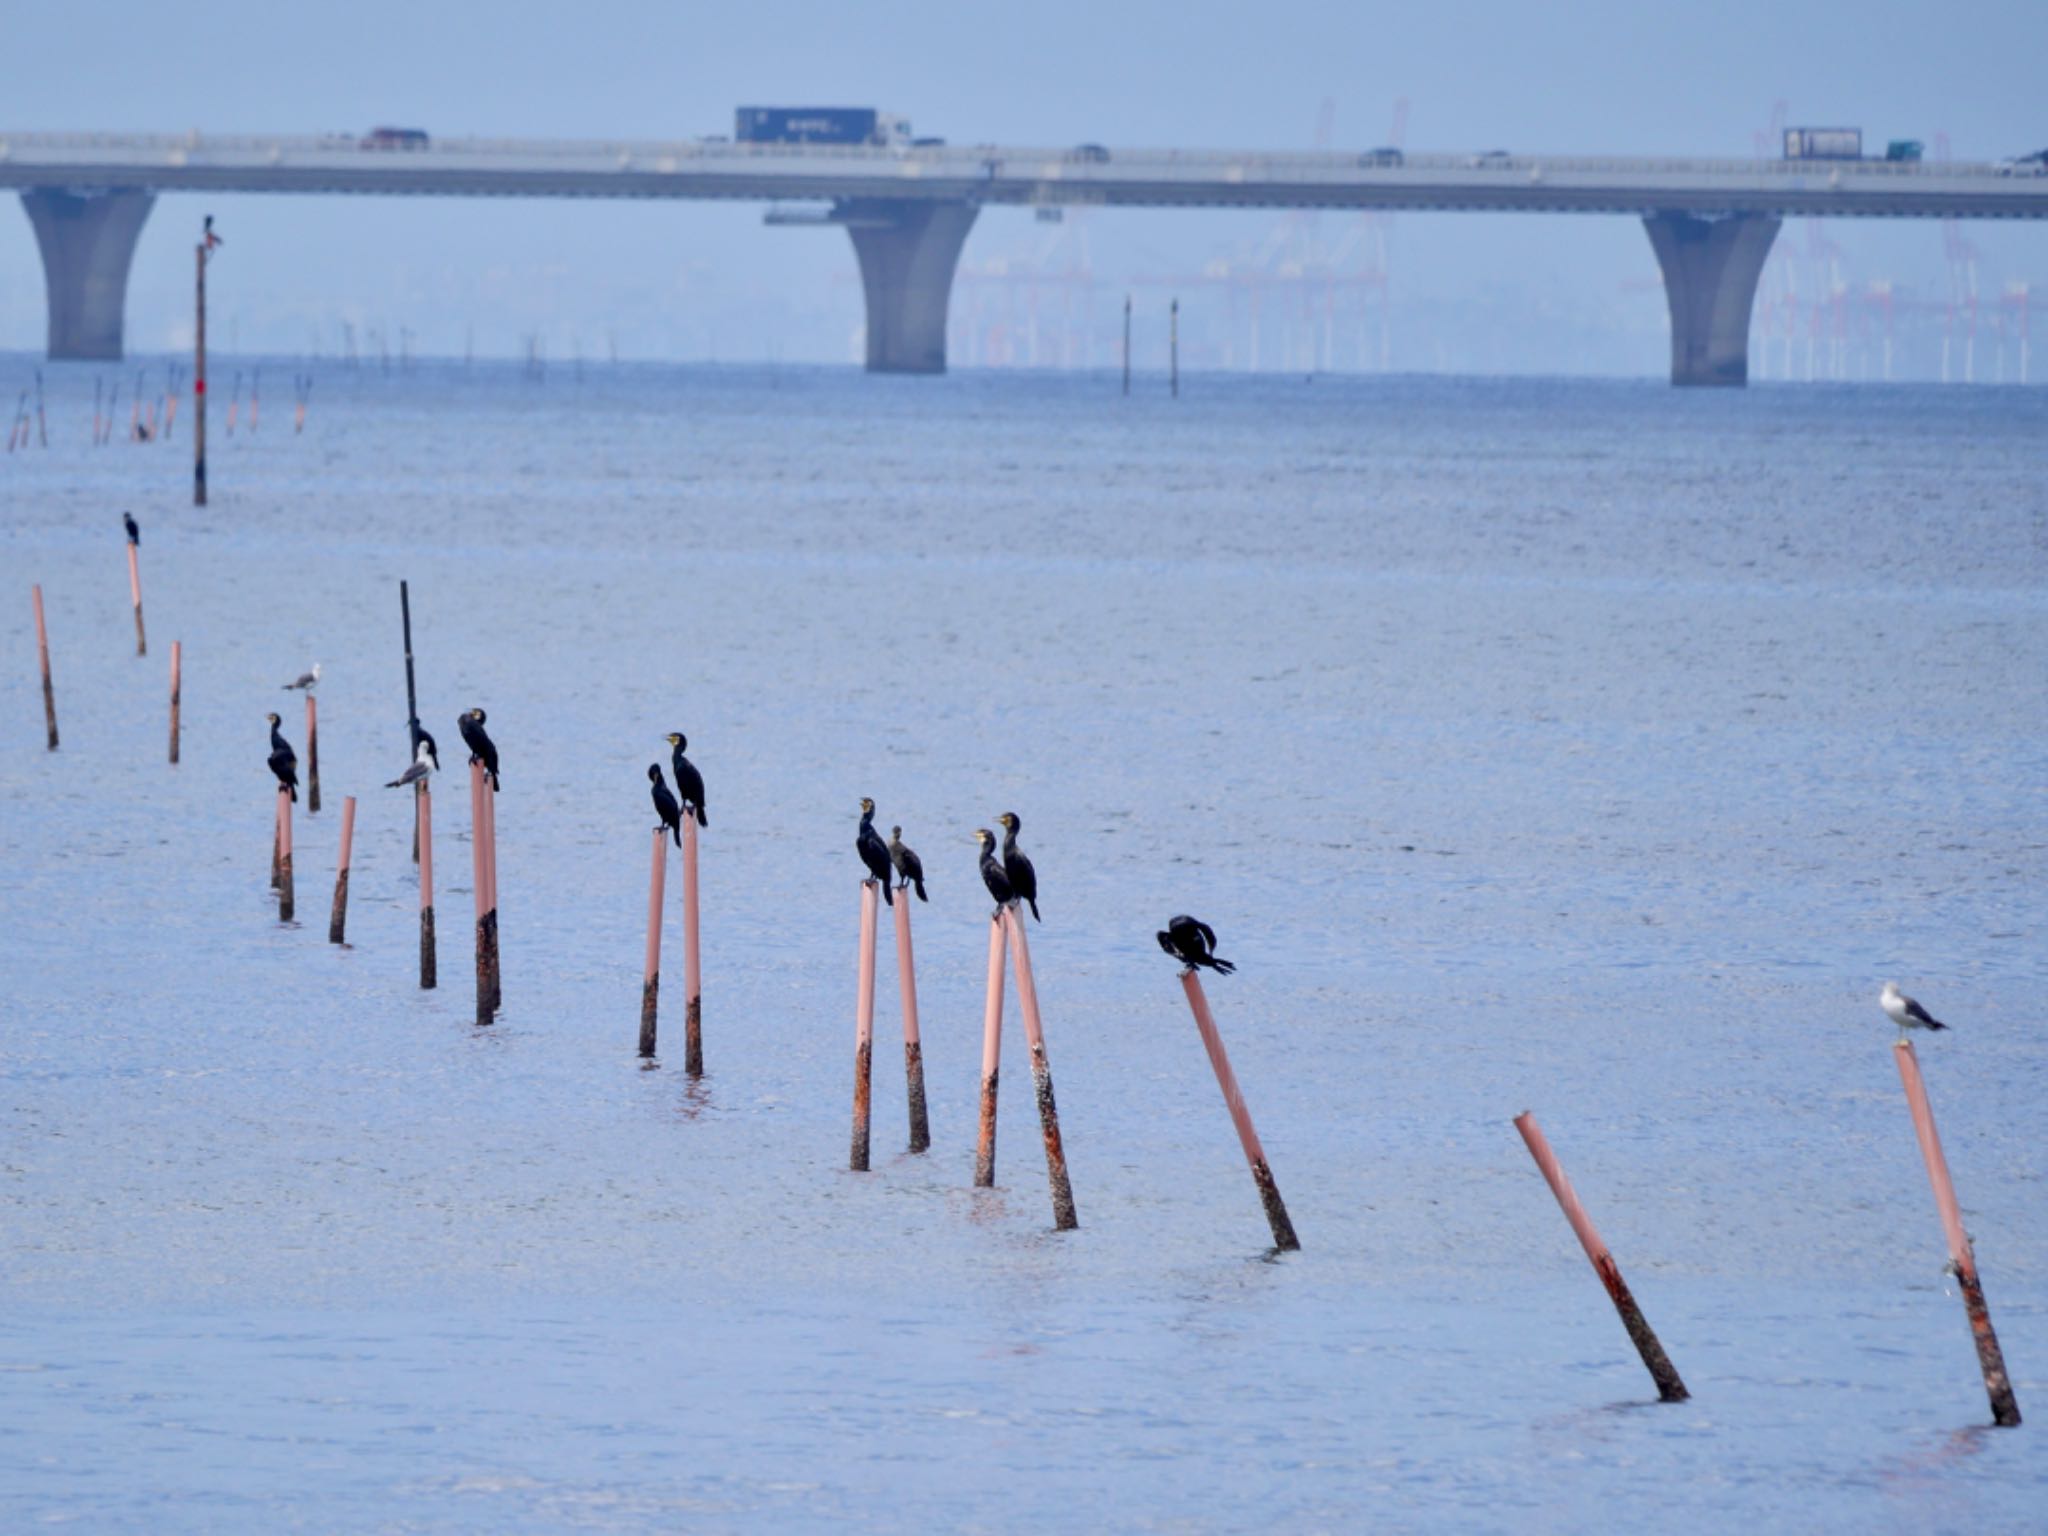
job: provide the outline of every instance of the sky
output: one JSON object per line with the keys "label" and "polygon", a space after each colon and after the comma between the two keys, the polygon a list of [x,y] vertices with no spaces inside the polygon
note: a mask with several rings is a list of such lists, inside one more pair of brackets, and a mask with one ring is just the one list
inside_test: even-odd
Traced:
{"label": "sky", "polygon": [[[668,138],[729,132],[739,103],[876,105],[952,141],[1290,149],[1367,147],[1388,141],[1402,101],[1409,149],[1750,155],[1781,101],[1792,123],[1861,125],[1868,141],[1915,137],[1969,159],[2048,147],[2048,6],[2036,0],[1966,0],[1950,5],[1735,0],[1709,9],[1648,3],[1368,5],[1270,0],[1260,6],[1065,0],[995,7],[875,0],[859,5],[415,1],[281,4],[212,0],[201,10],[114,0],[91,9],[13,3],[0,56],[0,130],[359,132],[375,124],[418,125],[437,135]],[[127,311],[131,350],[181,347],[189,334],[188,249],[201,212],[213,212],[231,244],[216,278],[217,339],[230,350],[334,354],[346,325],[425,354],[519,355],[534,337],[550,356],[848,362],[860,344],[859,283],[841,232],[764,227],[753,205],[176,195],[158,200],[137,252]],[[1353,365],[1474,372],[1657,373],[1669,342],[1655,262],[1637,221],[1603,216],[1408,215],[1368,223],[1353,216],[1117,210],[1041,225],[1022,210],[989,210],[966,246],[955,314],[970,335],[955,362],[1107,362],[1114,316],[1127,290],[1148,320],[1179,292],[1192,361],[1217,366]],[[1927,331],[1960,273],[1939,223],[1787,224],[1778,280],[1807,293],[1889,278]],[[2014,281],[2048,295],[2048,225],[1963,227],[1987,312]],[[39,349],[45,327],[40,266],[25,216],[0,241],[0,349]],[[1270,269],[1303,252],[1334,254],[1355,280],[1333,291],[1195,281],[1206,271]],[[1069,278],[1031,286],[1014,275],[1037,262]]]}

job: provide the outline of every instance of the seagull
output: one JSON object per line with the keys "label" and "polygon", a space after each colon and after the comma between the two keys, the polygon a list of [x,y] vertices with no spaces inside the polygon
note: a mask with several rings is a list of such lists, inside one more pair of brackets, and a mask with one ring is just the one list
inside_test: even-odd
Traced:
{"label": "seagull", "polygon": [[1156,934],[1157,941],[1164,951],[1182,961],[1189,971],[1204,965],[1227,976],[1236,970],[1234,964],[1214,955],[1215,934],[1207,924],[1185,914],[1171,917],[1166,928]]}
{"label": "seagull", "polygon": [[321,664],[316,661],[308,672],[304,672],[293,681],[281,686],[286,690],[312,690],[319,681],[321,674]]}
{"label": "seagull", "polygon": [[1934,1018],[1916,1000],[1900,991],[1895,982],[1886,981],[1879,1001],[1884,1012],[1899,1027],[1901,1041],[1906,1040],[1906,1031],[1914,1028],[1936,1031],[1946,1030],[1950,1027]]}
{"label": "seagull", "polygon": [[439,769],[437,754],[433,740],[423,732],[415,760],[397,779],[388,782],[385,787],[399,787],[417,784]]}
{"label": "seagull", "polygon": [[131,513],[123,511],[123,521],[128,542],[132,545],[139,545],[139,527]]}

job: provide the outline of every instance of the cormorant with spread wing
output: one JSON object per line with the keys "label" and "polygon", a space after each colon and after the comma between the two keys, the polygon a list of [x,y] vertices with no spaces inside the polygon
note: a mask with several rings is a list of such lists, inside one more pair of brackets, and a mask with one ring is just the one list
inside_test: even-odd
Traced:
{"label": "cormorant with spread wing", "polygon": [[1184,913],[1170,918],[1166,929],[1157,933],[1157,940],[1163,950],[1181,961],[1189,970],[1206,966],[1228,976],[1236,969],[1233,964],[1214,955],[1215,934],[1207,924]]}

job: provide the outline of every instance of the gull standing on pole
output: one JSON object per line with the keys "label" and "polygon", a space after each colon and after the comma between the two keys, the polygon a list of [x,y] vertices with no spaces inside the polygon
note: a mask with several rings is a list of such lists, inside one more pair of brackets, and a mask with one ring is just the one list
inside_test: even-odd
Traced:
{"label": "gull standing on pole", "polygon": [[415,761],[396,779],[387,783],[385,787],[401,787],[415,784],[439,769],[436,747],[431,737],[423,732]]}
{"label": "gull standing on pole", "polygon": [[1947,1030],[1949,1026],[1935,1019],[1916,1000],[1900,991],[1895,982],[1887,981],[1881,993],[1880,1004],[1887,1016],[1900,1028],[1900,1040],[1906,1039],[1906,1030],[1918,1028],[1933,1031]]}
{"label": "gull standing on pole", "polygon": [[316,661],[308,672],[302,673],[293,681],[281,686],[286,690],[312,690],[318,683],[321,673],[321,664]]}

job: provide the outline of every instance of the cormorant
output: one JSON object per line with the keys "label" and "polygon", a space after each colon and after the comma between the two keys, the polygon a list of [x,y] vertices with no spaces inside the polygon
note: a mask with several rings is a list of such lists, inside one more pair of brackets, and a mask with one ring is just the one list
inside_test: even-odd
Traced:
{"label": "cormorant", "polygon": [[924,874],[921,861],[916,853],[901,841],[901,826],[895,826],[887,846],[891,862],[904,887],[914,886],[919,901],[927,901],[924,885]]}
{"label": "cormorant", "polygon": [[1017,896],[1029,904],[1034,919],[1042,921],[1035,903],[1036,883],[1035,870],[1029,858],[1018,849],[1016,839],[1022,821],[1012,812],[1004,812],[997,820],[1006,829],[1003,844],[1003,862],[1008,881]]}
{"label": "cormorant", "polygon": [[1233,964],[1214,955],[1215,934],[1207,924],[1184,914],[1171,917],[1166,929],[1157,933],[1157,940],[1163,950],[1178,959],[1190,970],[1206,966],[1226,976],[1236,970]]}
{"label": "cormorant", "polygon": [[311,690],[319,682],[321,671],[320,663],[316,661],[310,671],[300,674],[296,679],[281,686],[286,690]]}
{"label": "cormorant", "polygon": [[489,776],[493,793],[499,789],[498,765],[499,761],[497,749],[483,728],[486,714],[480,706],[458,717],[458,723],[461,734],[470,751],[470,763],[481,762]]}
{"label": "cormorant", "polygon": [[271,729],[268,764],[281,786],[288,789],[292,801],[297,801],[297,787],[296,756],[294,750],[281,734],[281,717],[273,712],[267,716]]}
{"label": "cormorant", "polygon": [[1895,982],[1887,981],[1882,991],[1880,1002],[1885,1013],[1900,1028],[1900,1040],[1906,1039],[1906,1030],[1916,1028],[1932,1031],[1946,1030],[1950,1027],[1935,1019],[1914,999],[1900,992]]}
{"label": "cormorant", "polygon": [[862,812],[856,843],[857,852],[872,878],[879,882],[885,902],[893,906],[891,857],[888,849],[873,827],[875,805],[871,798],[863,797],[860,803]]}
{"label": "cormorant", "polygon": [[986,828],[977,830],[975,836],[980,848],[979,864],[982,877],[987,888],[997,903],[996,911],[992,915],[992,921],[999,921],[1003,908],[1014,899],[1014,892],[1001,860],[995,855],[996,841],[993,833]]}
{"label": "cormorant", "polygon": [[681,809],[662,775],[659,764],[650,764],[647,773],[651,786],[650,793],[655,808],[660,818],[660,827],[669,830],[677,846],[681,846]]}
{"label": "cormorant", "polygon": [[397,779],[387,782],[386,787],[402,787],[415,784],[439,769],[437,755],[431,738],[423,733],[414,761]]}
{"label": "cormorant", "polygon": [[688,742],[681,732],[671,732],[665,737],[673,746],[671,767],[675,777],[678,793],[683,803],[694,811],[699,827],[708,827],[704,806],[705,793],[702,775],[684,754]]}
{"label": "cormorant", "polygon": [[139,545],[139,527],[131,513],[124,511],[122,516],[128,542],[132,545]]}

